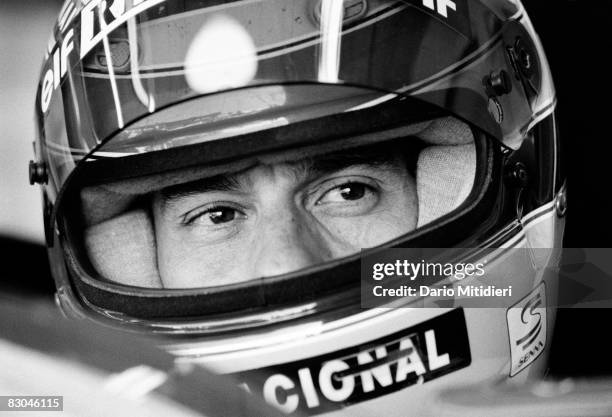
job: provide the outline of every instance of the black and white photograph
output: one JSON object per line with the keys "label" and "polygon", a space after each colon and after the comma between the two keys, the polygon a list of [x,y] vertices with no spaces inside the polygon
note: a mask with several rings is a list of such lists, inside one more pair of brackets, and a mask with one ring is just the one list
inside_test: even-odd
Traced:
{"label": "black and white photograph", "polygon": [[0,243],[4,270],[0,282],[0,416],[168,416],[581,417],[612,416],[612,356],[608,334],[612,317],[612,204],[608,61],[612,46],[610,1],[544,0],[2,0],[0,7]]}

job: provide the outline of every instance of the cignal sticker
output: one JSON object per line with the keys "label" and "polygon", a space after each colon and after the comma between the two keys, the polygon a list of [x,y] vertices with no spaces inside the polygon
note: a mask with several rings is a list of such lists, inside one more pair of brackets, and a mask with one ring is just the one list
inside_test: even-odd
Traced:
{"label": "cignal sticker", "polygon": [[514,376],[530,365],[543,352],[546,345],[546,336],[547,332],[546,323],[546,302],[545,285],[542,283],[525,297],[507,310],[507,319],[509,334],[511,358],[511,364],[510,377]]}
{"label": "cignal sticker", "polygon": [[266,402],[286,414],[298,413],[305,415],[314,415],[332,411],[379,397],[442,377],[471,365],[471,355],[464,313],[462,309],[457,309],[397,333],[375,340],[363,345],[296,362],[276,365],[268,368],[252,370],[233,376],[244,383],[240,385],[249,392],[262,396]]}

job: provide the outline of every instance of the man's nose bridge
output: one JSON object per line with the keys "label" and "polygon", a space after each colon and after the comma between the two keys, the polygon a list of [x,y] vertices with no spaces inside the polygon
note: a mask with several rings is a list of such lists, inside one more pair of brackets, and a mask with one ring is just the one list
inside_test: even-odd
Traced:
{"label": "man's nose bridge", "polygon": [[257,258],[254,263],[258,275],[263,276],[277,275],[290,272],[322,262],[326,259],[326,251],[325,244],[314,229],[314,224],[309,222],[305,215],[296,210],[287,209],[274,218],[262,219],[261,232],[257,239],[256,244],[259,250],[255,251]]}

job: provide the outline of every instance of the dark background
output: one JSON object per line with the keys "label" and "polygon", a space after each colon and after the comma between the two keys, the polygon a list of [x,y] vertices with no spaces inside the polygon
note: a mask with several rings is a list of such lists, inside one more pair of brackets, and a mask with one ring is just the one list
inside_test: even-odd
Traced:
{"label": "dark background", "polygon": [[570,205],[565,240],[565,247],[612,247],[611,192],[609,185],[611,163],[609,153],[611,146],[609,97],[612,91],[611,84],[612,74],[610,70],[608,57],[612,52],[612,1],[528,0],[524,4],[541,39],[547,53],[557,89],[559,122],[563,146],[563,157],[567,170]]}
{"label": "dark background", "polygon": [[[612,73],[609,68],[608,54],[612,54],[612,1],[602,0],[581,1],[563,0],[525,0],[524,4],[540,36],[549,59],[558,94],[558,116],[562,141],[562,155],[567,172],[569,205],[564,247],[599,247],[612,248],[611,192],[609,183],[611,163],[610,154],[612,137],[609,133],[612,118],[609,113]],[[552,376],[612,375],[612,362],[606,336],[612,320],[612,309],[560,309],[551,352],[550,372]],[[0,281],[0,289],[29,294],[51,299],[54,288],[46,259],[46,250],[42,245],[25,240],[0,236],[0,251],[5,272]],[[36,12],[37,2],[28,0],[18,3]],[[48,1],[45,7],[54,2],[59,9],[60,1]]]}
{"label": "dark background", "polygon": [[[558,118],[562,140],[563,161],[567,171],[569,204],[564,243],[565,247],[580,248],[601,247],[612,248],[612,208],[610,182],[612,165],[610,159],[611,142],[610,126],[612,119],[609,113],[610,106],[608,102],[612,90],[610,80],[611,76],[608,55],[612,53],[612,1],[604,0],[579,1],[563,0],[526,0],[524,4],[541,39],[547,54],[557,89],[558,99]],[[561,309],[558,314],[557,324],[551,352],[551,373],[556,376],[612,375],[612,361],[607,341],[612,317],[612,309]]]}

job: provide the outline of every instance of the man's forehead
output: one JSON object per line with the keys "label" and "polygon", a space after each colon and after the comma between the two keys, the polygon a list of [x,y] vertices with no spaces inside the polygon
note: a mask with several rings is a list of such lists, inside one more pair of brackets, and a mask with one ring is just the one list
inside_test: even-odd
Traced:
{"label": "man's forehead", "polygon": [[175,199],[198,193],[217,191],[234,191],[248,188],[251,184],[253,177],[270,170],[283,173],[283,175],[290,176],[296,182],[304,182],[320,176],[356,166],[367,166],[371,167],[382,166],[390,167],[396,165],[399,160],[403,159],[403,155],[393,143],[382,146],[360,148],[311,157],[274,163],[258,163],[246,168],[242,167],[237,170],[229,170],[224,173],[190,182],[169,187],[161,190],[161,195],[165,201],[169,202]]}

